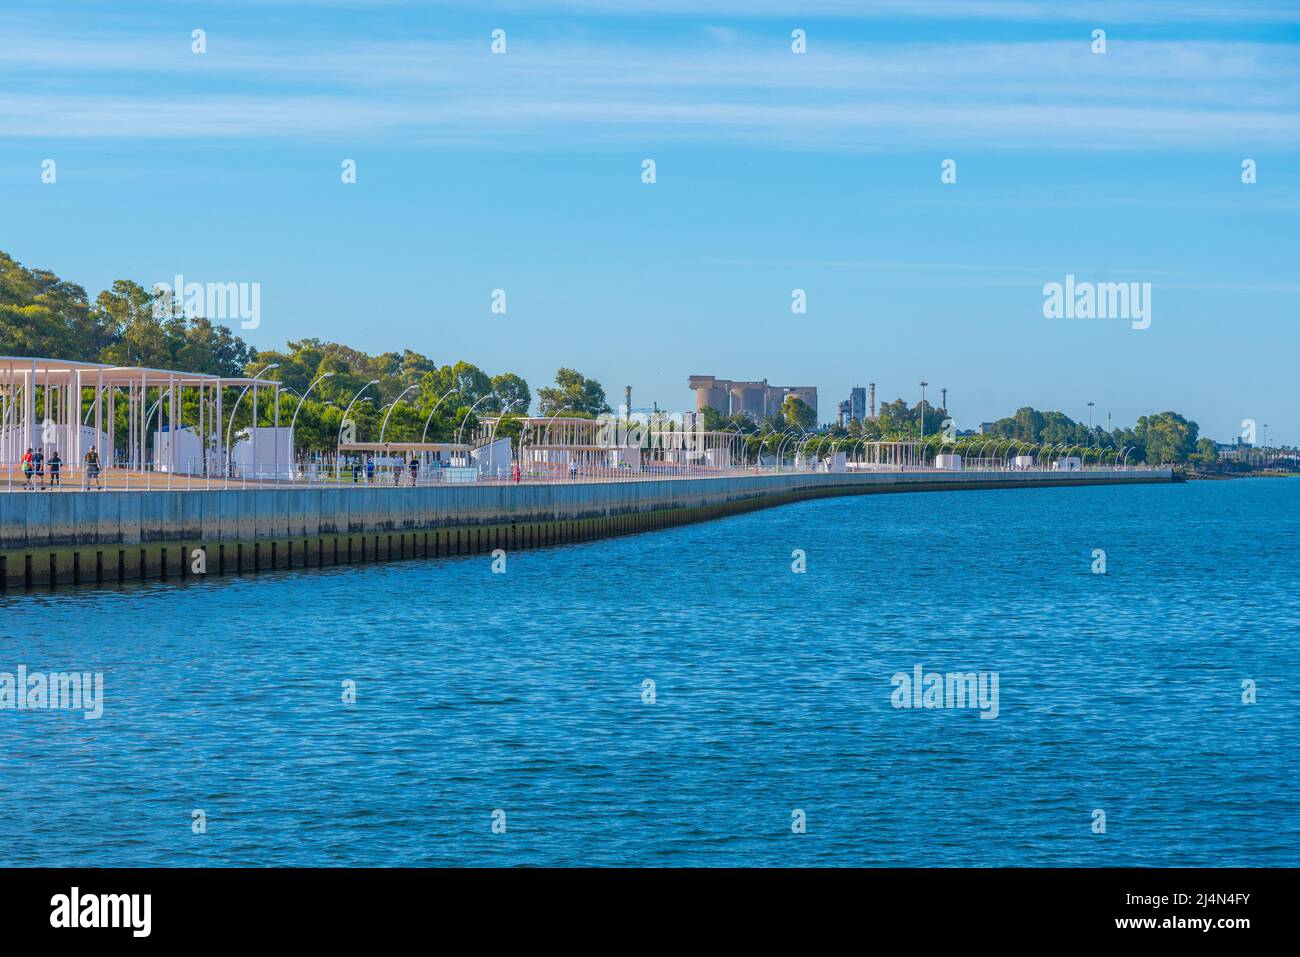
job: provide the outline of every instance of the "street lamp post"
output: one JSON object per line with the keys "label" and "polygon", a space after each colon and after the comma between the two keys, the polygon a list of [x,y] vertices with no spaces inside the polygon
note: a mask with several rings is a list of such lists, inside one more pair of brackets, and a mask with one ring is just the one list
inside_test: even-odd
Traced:
{"label": "street lamp post", "polygon": [[495,396],[495,393],[488,393],[475,402],[467,412],[463,418],[457,433],[457,444],[461,444],[461,438],[463,434],[463,430],[468,418],[481,403],[486,400]]}
{"label": "street lamp post", "polygon": [[[341,470],[341,457],[338,446],[341,446],[343,431],[348,421],[348,415],[352,408],[361,396],[370,386],[379,384],[379,380],[371,380],[360,388],[345,409],[341,420],[340,427],[336,440],[336,459],[337,467]],[[341,471],[338,476],[341,477]]]}
{"label": "street lamp post", "polygon": [[336,442],[336,446],[341,444],[343,430],[348,420],[347,417],[353,406],[364,392],[371,386],[379,384],[379,380],[371,380],[362,387],[354,396],[345,409],[342,417],[340,428]]}
{"label": "street lamp post", "polygon": [[454,386],[441,396],[434,405],[426,419],[422,433],[421,440],[421,445],[425,442],[429,425],[433,416],[443,401],[451,394],[457,390]]}
{"label": "street lamp post", "polygon": [[[733,428],[739,441],[738,449],[740,453],[740,467],[743,471],[745,467],[745,450],[744,445],[745,439],[744,434],[737,423],[733,423],[728,428],[723,430],[723,434],[730,434]],[[732,468],[735,468],[734,463],[729,463]]]}
{"label": "street lamp post", "polygon": [[[266,366],[254,375],[252,382],[241,391],[232,410],[227,430],[226,455],[227,474],[231,463],[231,431],[233,427],[233,421],[240,402],[249,389],[254,387],[257,380],[265,373],[271,370],[279,368],[279,363],[273,363]],[[256,416],[256,394],[254,390],[254,419],[252,423],[254,450],[256,449],[256,441],[255,432],[257,427]]]}
{"label": "street lamp post", "polygon": [[762,466],[761,460],[767,440],[768,433],[775,435],[777,431],[772,427],[770,422],[764,422],[761,427],[754,434],[757,440],[755,468],[756,475],[761,470]]}
{"label": "street lamp post", "polygon": [[[922,392],[920,412],[920,441],[923,445],[924,441],[925,411],[925,390],[928,385],[927,381],[920,381],[920,385]],[[921,454],[924,456],[924,449]]]}
{"label": "street lamp post", "polygon": [[403,391],[391,405],[387,414],[381,424],[381,430],[379,438],[379,442],[382,444],[387,422],[392,413],[405,396],[411,391],[419,387],[418,384],[414,384]]}
{"label": "street lamp post", "polygon": [[793,427],[788,427],[774,437],[780,440],[775,445],[776,469],[783,470],[783,448],[786,442],[794,431]]}
{"label": "street lamp post", "polygon": [[806,433],[802,441],[795,446],[795,456],[797,461],[800,456],[804,457],[807,462],[806,448],[813,439],[817,437],[815,432],[813,433]]}
{"label": "street lamp post", "polygon": [[495,441],[495,432],[508,412],[510,408],[522,401],[522,397],[511,401],[504,406],[498,417],[492,426],[489,436],[489,445]]}
{"label": "street lamp post", "polygon": [[296,407],[291,422],[290,432],[292,441],[296,424],[296,420],[306,398],[315,386],[325,379],[334,376],[335,372],[326,372],[321,375],[308,386],[307,390],[300,396],[300,400]]}
{"label": "street lamp post", "polygon": [[[795,426],[786,430],[782,434],[783,438],[777,448],[777,464],[779,470],[783,470],[783,450],[787,442],[807,434],[801,427]],[[797,429],[798,434],[790,434],[796,432]]]}

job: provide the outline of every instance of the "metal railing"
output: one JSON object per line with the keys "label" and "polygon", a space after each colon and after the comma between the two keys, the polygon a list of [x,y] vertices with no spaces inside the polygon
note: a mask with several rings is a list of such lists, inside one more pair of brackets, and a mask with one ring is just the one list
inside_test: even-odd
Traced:
{"label": "metal railing", "polygon": [[791,462],[725,468],[692,463],[674,464],[652,463],[639,466],[554,466],[547,468],[452,466],[410,469],[409,465],[356,463],[321,456],[275,467],[271,466],[231,467],[225,475],[205,473],[202,462],[172,471],[148,468],[102,467],[96,475],[83,467],[51,469],[47,462],[42,471],[28,473],[17,466],[0,466],[0,491],[17,492],[102,491],[173,491],[219,489],[327,488],[402,488],[468,484],[522,485],[674,480],[764,475],[889,473],[896,474],[997,474],[1035,472],[1055,474],[1094,473],[1127,473],[1168,468],[1164,466],[1097,464],[1061,469],[1046,467],[1023,468],[1009,464],[982,463],[953,469],[917,464],[902,466],[848,461],[842,471],[831,472],[826,461],[795,464]]}

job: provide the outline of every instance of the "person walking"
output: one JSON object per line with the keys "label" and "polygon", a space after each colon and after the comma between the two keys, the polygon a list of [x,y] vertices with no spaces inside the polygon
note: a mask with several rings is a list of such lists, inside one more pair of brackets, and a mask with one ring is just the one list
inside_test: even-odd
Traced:
{"label": "person walking", "polygon": [[412,454],[408,465],[411,478],[411,482],[412,486],[416,486],[418,477],[419,463],[417,456],[413,453]]}
{"label": "person walking", "polygon": [[39,482],[41,490],[45,490],[45,483],[44,466],[45,462],[44,455],[42,448],[38,447],[33,451],[33,461],[35,478]]}
{"label": "person walking", "polygon": [[57,447],[52,453],[49,460],[51,483],[51,489],[57,489],[61,491],[61,471],[62,461],[57,449]]}
{"label": "person walking", "polygon": [[92,445],[83,458],[84,466],[83,489],[92,479],[97,490],[102,490],[99,477],[100,471],[100,460],[96,447]]}
{"label": "person walking", "polygon": [[358,483],[360,470],[360,458],[353,458],[351,464],[352,479],[354,484]]}
{"label": "person walking", "polygon": [[375,464],[373,457],[367,457],[366,462],[366,476],[368,484],[374,482]]}
{"label": "person walking", "polygon": [[21,460],[21,466],[24,476],[24,488],[29,490],[32,488],[33,460],[33,450],[28,447]]}
{"label": "person walking", "polygon": [[513,467],[513,477],[515,484],[519,484],[521,477],[521,472],[520,468],[519,463],[516,462]]}

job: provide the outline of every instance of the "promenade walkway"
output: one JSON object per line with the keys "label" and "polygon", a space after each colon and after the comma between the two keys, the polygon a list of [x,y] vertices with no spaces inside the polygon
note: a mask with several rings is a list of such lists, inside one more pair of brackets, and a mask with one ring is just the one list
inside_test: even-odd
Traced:
{"label": "promenade walkway", "polygon": [[[379,470],[368,479],[364,470],[354,476],[350,469],[343,472],[295,470],[293,476],[278,479],[268,476],[207,477],[200,475],[147,470],[103,469],[98,476],[99,489],[110,491],[181,491],[192,490],[306,488],[369,489],[489,485],[553,485],[722,478],[829,474],[822,470],[765,467],[727,470],[703,467],[667,467],[663,468],[619,469],[587,468],[571,474],[559,472],[523,474],[517,480],[508,474],[459,477],[450,469],[432,470],[412,478],[408,471]],[[0,466],[0,493],[50,493],[97,490],[95,481],[86,477],[83,469],[62,468],[58,486],[49,470],[28,480],[19,468]],[[956,471],[917,466],[905,467],[850,468],[842,474],[923,474],[985,476],[1014,475],[1020,470],[1001,468],[969,468]],[[1117,467],[1112,465],[1057,472],[1062,478],[1074,475],[1137,473],[1153,470],[1144,466]]]}

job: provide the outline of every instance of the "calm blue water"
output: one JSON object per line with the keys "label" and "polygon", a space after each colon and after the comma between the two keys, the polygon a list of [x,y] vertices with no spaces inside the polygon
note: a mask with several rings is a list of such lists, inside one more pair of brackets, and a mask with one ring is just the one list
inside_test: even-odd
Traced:
{"label": "calm blue water", "polygon": [[[809,502],[664,532],[510,555],[507,574],[492,575],[488,556],[1,598],[0,667],[105,672],[105,715],[96,722],[68,712],[0,711],[0,865],[1300,865],[1300,677],[1295,570],[1300,562],[1300,480],[1255,480],[1170,486],[888,495]],[[999,672],[1000,716],[982,721],[977,710],[904,710],[891,707],[891,675],[921,663],[926,670]],[[1109,575],[1091,574],[1093,548],[1106,549]],[[1257,681],[1258,704],[1241,703],[1241,680]],[[807,551],[807,573],[791,573],[793,548]],[[357,682],[357,704],[340,702],[344,679]],[[191,833],[194,808],[206,811],[207,834]],[[794,808],[806,812],[807,834],[791,833]],[[1106,834],[1091,833],[1094,808],[1106,812]],[[656,681],[656,703],[642,703],[643,679]],[[493,810],[505,810],[506,833],[492,833]]]}

